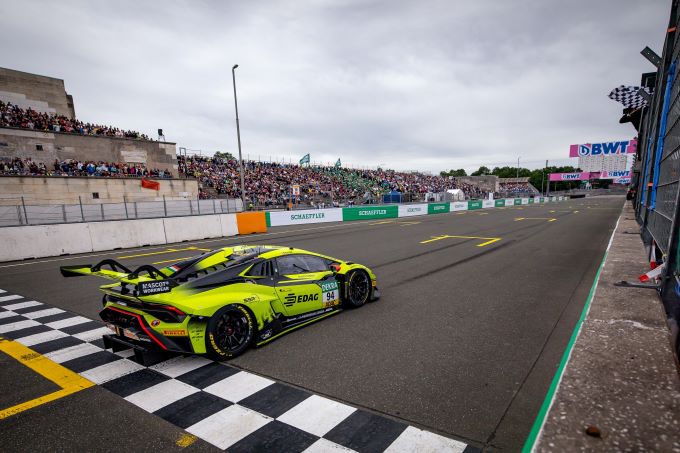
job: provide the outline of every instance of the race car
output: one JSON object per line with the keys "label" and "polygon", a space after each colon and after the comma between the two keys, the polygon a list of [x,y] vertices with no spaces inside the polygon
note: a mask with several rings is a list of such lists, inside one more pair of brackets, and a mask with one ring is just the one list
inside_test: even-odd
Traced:
{"label": "race car", "polygon": [[252,344],[260,346],[290,331],[338,313],[343,308],[355,308],[380,297],[375,274],[366,266],[291,247],[242,245],[217,249],[158,269],[150,265],[143,265],[133,271],[108,258],[95,265],[64,266],[59,269],[64,277],[92,275],[116,281],[99,287],[104,294],[100,316],[111,330],[113,338],[130,345],[180,353],[207,354],[219,359],[228,359],[240,355]]}

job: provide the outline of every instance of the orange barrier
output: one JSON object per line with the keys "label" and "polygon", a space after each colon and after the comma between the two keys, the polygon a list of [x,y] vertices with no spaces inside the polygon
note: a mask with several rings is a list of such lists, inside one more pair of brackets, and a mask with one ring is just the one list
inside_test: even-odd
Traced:
{"label": "orange barrier", "polygon": [[237,213],[236,216],[238,231],[239,235],[255,233],[265,233],[267,230],[265,212],[244,212],[242,213]]}

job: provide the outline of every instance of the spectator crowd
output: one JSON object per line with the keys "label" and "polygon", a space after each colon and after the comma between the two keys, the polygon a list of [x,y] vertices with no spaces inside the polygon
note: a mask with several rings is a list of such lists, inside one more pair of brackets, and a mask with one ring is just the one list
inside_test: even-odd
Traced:
{"label": "spectator crowd", "polygon": [[[414,172],[410,173],[379,169],[375,170],[362,170],[334,167],[302,166],[288,164],[245,161],[244,166],[246,195],[249,203],[262,206],[283,205],[289,201],[313,204],[342,201],[362,203],[371,200],[379,200],[380,195],[387,192],[397,191],[405,195],[404,199],[415,201],[424,199],[426,194],[444,192],[448,189],[462,189],[468,198],[482,197],[485,193],[472,184],[459,182],[452,178]],[[201,197],[208,198],[221,195],[230,198],[241,198],[239,165],[237,160],[193,156],[188,158],[178,157],[180,175],[196,178],[201,186]],[[292,195],[292,186],[299,186],[299,195]]]}
{"label": "spectator crowd", "polygon": [[73,160],[62,161],[56,160],[50,165],[34,161],[30,158],[23,159],[19,158],[14,158],[6,161],[0,160],[0,175],[31,176],[88,176],[111,177],[138,177],[171,178],[172,174],[168,170],[148,169],[140,164],[117,163]]}
{"label": "spectator crowd", "polygon": [[536,192],[535,188],[527,182],[499,182],[499,193],[504,194],[521,194],[528,195],[535,194]]}
{"label": "spectator crowd", "polygon": [[115,127],[86,123],[76,119],[72,119],[62,115],[50,114],[42,112],[38,112],[30,108],[24,109],[12,104],[0,101],[0,127],[12,127],[42,131],[58,132],[84,135],[128,138],[144,140],[150,140],[148,136],[135,131],[127,130],[123,130]]}

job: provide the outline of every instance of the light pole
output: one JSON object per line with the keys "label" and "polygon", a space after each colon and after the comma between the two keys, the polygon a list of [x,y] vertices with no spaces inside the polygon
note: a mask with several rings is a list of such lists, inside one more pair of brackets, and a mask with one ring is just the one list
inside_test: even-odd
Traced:
{"label": "light pole", "polygon": [[237,99],[235,77],[235,69],[238,68],[238,64],[235,64],[232,68],[232,75],[234,95],[234,100],[236,117],[237,135],[238,144],[239,160],[239,168],[241,184],[241,188],[242,210],[246,211],[245,192],[244,173],[244,169],[242,159],[241,143],[240,134],[240,129],[238,112]]}
{"label": "light pole", "polygon": [[520,178],[519,177],[519,170],[520,160],[520,156],[518,156],[517,164],[517,168],[516,179]]}

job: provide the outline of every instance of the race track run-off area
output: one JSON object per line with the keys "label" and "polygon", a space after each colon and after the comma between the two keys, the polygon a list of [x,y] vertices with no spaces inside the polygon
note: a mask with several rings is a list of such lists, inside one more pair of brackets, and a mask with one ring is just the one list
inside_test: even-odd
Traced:
{"label": "race track run-off area", "polygon": [[[166,430],[177,429],[200,440],[189,447],[251,451],[267,447],[272,451],[323,451],[349,449],[357,451],[412,451],[421,447],[436,451],[521,450],[582,309],[624,201],[622,197],[595,197],[585,199],[395,219],[274,227],[264,234],[9,263],[0,264],[0,337],[36,353],[32,359],[58,364],[74,375],[60,386],[40,381],[33,393],[25,389],[42,371],[26,374],[25,386],[12,382],[14,393],[0,397],[0,410],[20,406],[21,411],[0,416],[0,433],[3,438],[20,428],[19,416],[30,423],[32,413],[61,418],[60,407],[87,395],[88,407],[78,407],[86,413],[105,401],[135,409],[126,416],[148,427],[147,438],[162,437]],[[382,299],[315,323],[221,365],[203,357],[175,357],[147,368],[131,360],[131,352],[104,350],[101,335],[106,332],[99,320],[102,281],[89,278],[63,279],[59,266],[92,263],[111,257],[132,268],[145,263],[160,267],[207,250],[240,243],[288,245],[364,264],[376,273]],[[0,348],[2,366],[17,367],[14,358],[28,356],[8,347]],[[21,405],[66,388],[74,392],[28,407]]]}

